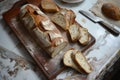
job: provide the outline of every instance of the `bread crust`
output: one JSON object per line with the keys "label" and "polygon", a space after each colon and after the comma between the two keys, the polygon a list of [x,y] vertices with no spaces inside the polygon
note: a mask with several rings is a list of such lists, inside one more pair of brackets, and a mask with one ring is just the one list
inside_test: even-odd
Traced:
{"label": "bread crust", "polygon": [[[20,15],[20,19],[23,23],[25,26],[25,27],[34,38],[37,43],[52,57],[55,57],[60,51],[66,47],[68,43],[66,39],[63,37],[61,33],[52,22],[38,7],[31,4],[27,4],[21,8]],[[32,27],[31,25],[32,23]]]}
{"label": "bread crust", "polygon": [[59,7],[51,0],[41,0],[41,5],[42,9],[46,12],[55,13],[53,12],[58,12],[59,11]]}

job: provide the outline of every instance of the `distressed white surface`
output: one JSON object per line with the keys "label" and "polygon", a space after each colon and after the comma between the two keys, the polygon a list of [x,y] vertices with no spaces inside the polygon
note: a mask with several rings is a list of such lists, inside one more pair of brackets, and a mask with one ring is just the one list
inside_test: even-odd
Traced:
{"label": "distressed white surface", "polygon": [[40,71],[38,74],[39,69],[36,67],[36,64],[34,64],[25,60],[25,59],[6,49],[4,49],[4,48],[0,46],[0,80],[41,80],[45,79],[41,73],[40,75]]}
{"label": "distressed white surface", "polygon": [[[99,25],[92,22],[78,12],[80,9],[88,11],[97,0],[85,0],[85,1],[81,3],[71,4],[61,3],[61,0],[54,0],[56,3],[62,7],[69,8],[67,9],[72,9],[75,13],[77,15],[76,19],[83,27],[87,28],[90,33],[96,38],[96,42],[92,47],[87,50],[85,54],[88,59],[89,59],[90,63],[95,64],[98,66],[94,67],[94,72],[90,74],[99,74],[100,70],[102,70],[103,67],[101,67],[107,65],[105,64],[106,60],[111,59],[111,56],[114,56],[112,55],[117,53],[115,53],[119,48],[120,50],[120,35],[117,37],[114,36],[108,33],[104,28]],[[23,57],[27,60],[34,62],[25,49],[21,44],[9,27],[6,25],[2,17],[2,13],[5,11],[6,11],[11,8],[11,6],[18,0],[5,0],[1,2],[0,3],[0,45],[10,50]],[[20,74],[15,74],[19,77],[15,78],[12,78],[12,80],[25,80],[23,79],[20,78],[26,78],[24,79],[26,80],[40,80],[40,77],[35,76],[38,75],[33,71],[31,71],[25,72],[21,70],[19,73]],[[70,69],[67,70],[63,72],[59,75],[58,75],[57,79],[62,79],[66,77],[66,75],[68,76],[72,74],[73,74],[74,71]],[[30,79],[30,77],[27,77],[28,73],[29,73],[32,78]],[[14,62],[10,65],[12,66],[14,63]],[[3,73],[0,73],[0,77],[1,79],[1,74]],[[103,63],[100,65],[101,61]],[[3,61],[1,58],[0,61]],[[4,65],[8,65],[9,64],[4,64]],[[24,74],[23,76],[22,74],[23,72]],[[4,60],[5,62],[6,63],[6,60]],[[8,62],[10,61],[8,60],[7,60]],[[42,73],[37,73],[40,74]],[[94,75],[93,78],[95,77]],[[8,80],[10,79],[5,79]],[[31,70],[30,68],[29,70]],[[22,77],[20,76],[22,75]]]}

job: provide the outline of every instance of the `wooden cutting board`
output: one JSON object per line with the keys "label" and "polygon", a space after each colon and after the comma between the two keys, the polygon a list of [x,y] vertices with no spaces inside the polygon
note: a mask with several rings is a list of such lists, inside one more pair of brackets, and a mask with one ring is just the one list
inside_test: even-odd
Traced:
{"label": "wooden cutting board", "polygon": [[[40,4],[41,0],[23,0],[16,2],[11,9],[4,13],[3,16],[3,17],[6,22],[10,27],[19,39],[26,49],[36,62],[38,65],[38,66],[43,72],[48,79],[51,80],[54,78],[67,67],[63,65],[62,58],[64,54],[64,50],[65,51],[71,48],[76,48],[82,51],[83,52],[90,47],[95,43],[95,39],[91,34],[91,40],[90,40],[88,45],[84,46],[82,46],[78,43],[73,43],[68,39],[70,38],[67,38],[69,43],[67,47],[62,51],[61,50],[60,54],[53,58],[52,58],[48,55],[47,54],[34,40],[32,37],[24,27],[24,25],[19,21],[18,17],[20,10],[21,6],[26,5],[24,4],[30,3],[35,5],[39,7],[40,9]],[[64,36],[64,37],[68,37],[67,32],[65,32],[61,30],[60,30]]]}

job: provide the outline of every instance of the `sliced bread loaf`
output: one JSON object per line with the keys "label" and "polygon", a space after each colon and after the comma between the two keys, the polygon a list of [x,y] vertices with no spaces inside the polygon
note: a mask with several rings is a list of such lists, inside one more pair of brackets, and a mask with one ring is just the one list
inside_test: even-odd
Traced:
{"label": "sliced bread loaf", "polygon": [[66,39],[64,38],[59,30],[60,29],[57,29],[54,23],[49,19],[47,15],[40,10],[37,6],[31,4],[27,4],[22,7],[21,8],[19,17],[21,21],[22,23],[23,21],[24,26],[29,32],[29,33],[40,47],[46,51],[52,58],[54,57],[67,46],[68,43]]}
{"label": "sliced bread loaf", "polygon": [[42,9],[46,12],[55,12],[59,11],[59,9],[57,5],[51,0],[41,0],[41,5]]}

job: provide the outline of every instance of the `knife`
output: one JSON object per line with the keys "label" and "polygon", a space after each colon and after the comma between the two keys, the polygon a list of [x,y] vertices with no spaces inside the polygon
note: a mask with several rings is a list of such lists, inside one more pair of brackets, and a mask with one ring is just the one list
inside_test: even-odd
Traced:
{"label": "knife", "polygon": [[112,34],[115,36],[118,36],[120,32],[111,25],[103,20],[103,19],[94,15],[93,15],[86,11],[82,10],[79,11],[79,12],[86,17],[95,23],[98,23],[106,29]]}

